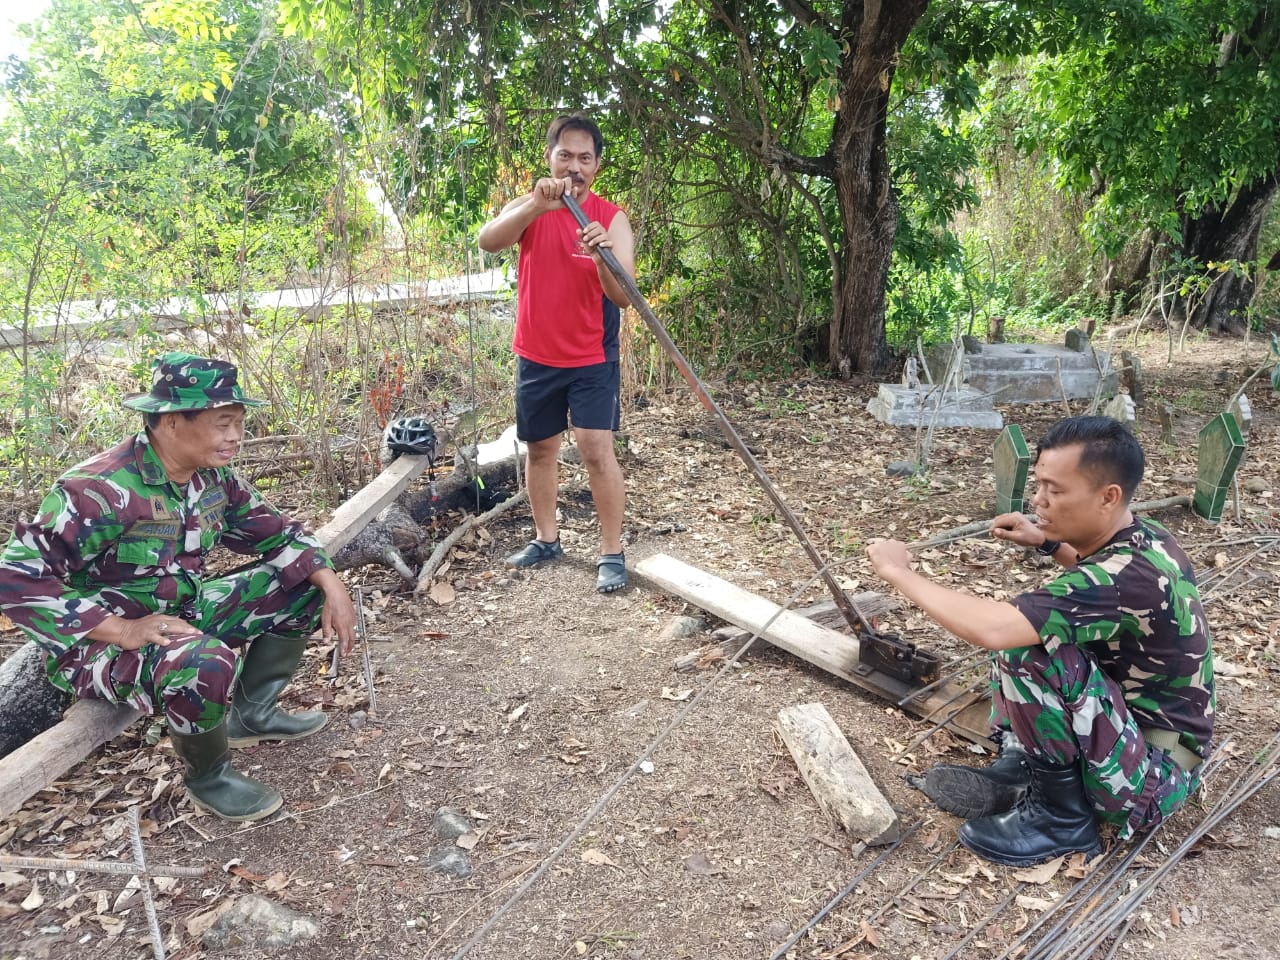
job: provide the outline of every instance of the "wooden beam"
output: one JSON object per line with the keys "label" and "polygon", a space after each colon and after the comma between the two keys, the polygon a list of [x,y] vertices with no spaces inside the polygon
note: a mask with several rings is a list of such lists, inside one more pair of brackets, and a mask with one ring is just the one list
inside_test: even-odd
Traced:
{"label": "wooden beam", "polygon": [[133,723],[141,714],[137,709],[116,706],[105,701],[85,699],[72,704],[61,721],[0,760],[0,818],[16,812],[29,797],[40,790],[47,788],[97,746],[113,738]]}
{"label": "wooden beam", "polygon": [[[637,563],[635,572],[655,587],[685,599],[704,610],[760,636],[772,644],[860,688],[897,702],[907,697],[914,688],[892,676],[861,670],[857,638],[820,625],[791,610],[781,611],[779,605],[666,554],[655,554]],[[906,702],[904,711],[940,722],[957,707],[964,706],[947,724],[958,733],[977,742],[987,742],[990,732],[986,717],[990,709],[982,703],[964,703],[965,687],[949,680],[931,689],[926,695]]]}
{"label": "wooden beam", "polygon": [[859,663],[859,645],[856,639],[816,623],[793,610],[781,611],[778,605],[716,576],[665,554],[656,554],[640,561],[635,568],[637,573],[658,588],[685,598],[702,609],[753,633],[760,631],[772,618],[772,622],[760,635],[770,643],[851,682],[858,682],[850,675]]}
{"label": "wooden beam", "polygon": [[[12,814],[34,793],[49,786],[98,746],[119,734],[141,715],[136,709],[117,707],[104,701],[84,699],[69,708],[60,722],[0,759],[0,817]],[[430,463],[425,455],[402,455],[368,485],[336,510],[331,520],[315,532],[316,536],[330,553],[336,552],[400,494]]]}
{"label": "wooden beam", "polygon": [[430,461],[426,455],[401,455],[377,477],[337,509],[330,520],[314,533],[331,555],[335,554],[428,468]]}
{"label": "wooden beam", "polygon": [[820,702],[790,706],[780,711],[775,726],[791,753],[803,777],[821,808],[838,821],[848,834],[873,846],[896,842],[900,833],[897,814],[876,786],[867,770],[825,707]]}

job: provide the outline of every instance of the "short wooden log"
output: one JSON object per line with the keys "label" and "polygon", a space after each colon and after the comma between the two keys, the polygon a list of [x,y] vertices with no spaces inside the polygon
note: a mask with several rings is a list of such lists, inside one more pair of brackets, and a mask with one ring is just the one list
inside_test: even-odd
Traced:
{"label": "short wooden log", "polygon": [[16,812],[31,795],[49,786],[100,744],[110,740],[123,731],[140,716],[140,712],[133,708],[117,706],[103,701],[86,699],[73,704],[58,723],[4,757],[0,779],[0,818]]}
{"label": "short wooden log", "polygon": [[820,702],[790,706],[780,711],[775,726],[792,755],[802,776],[822,809],[839,822],[848,834],[873,846],[891,843],[898,839],[900,832],[897,814],[876,786],[867,770],[825,707]]}

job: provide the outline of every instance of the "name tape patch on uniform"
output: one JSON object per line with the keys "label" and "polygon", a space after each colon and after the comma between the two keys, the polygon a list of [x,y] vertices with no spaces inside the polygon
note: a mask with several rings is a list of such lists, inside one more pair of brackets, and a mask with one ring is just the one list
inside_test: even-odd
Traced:
{"label": "name tape patch on uniform", "polygon": [[141,520],[136,522],[126,531],[122,534],[121,541],[132,541],[158,539],[173,541],[177,541],[181,530],[179,523],[174,520]]}

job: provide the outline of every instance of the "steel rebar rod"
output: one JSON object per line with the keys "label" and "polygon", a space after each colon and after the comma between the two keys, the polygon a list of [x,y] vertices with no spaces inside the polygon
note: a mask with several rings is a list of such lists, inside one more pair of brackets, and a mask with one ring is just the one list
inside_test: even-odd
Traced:
{"label": "steel rebar rod", "polygon": [[[1166,859],[1164,863],[1139,884],[1118,899],[1101,914],[1112,928],[1144,898],[1145,894],[1135,901],[1134,897],[1143,889],[1148,890],[1166,873],[1209,831],[1237,809],[1239,805],[1253,795],[1271,777],[1264,777],[1266,769],[1275,758],[1271,757],[1265,765],[1257,766],[1251,774],[1247,772],[1237,779],[1236,784],[1218,803],[1214,805],[1201,821]],[[1068,939],[1068,945],[1073,945],[1088,934],[1079,933]]]}
{"label": "steel rebar rod", "polygon": [[1103,960],[1113,960],[1117,953],[1133,921],[1133,915],[1125,919],[1125,920],[1117,934],[1115,939]]}
{"label": "steel rebar rod", "polygon": [[895,894],[883,901],[877,909],[867,919],[867,924],[872,924],[886,913],[890,908],[894,906],[922,880],[928,875],[945,859],[961,847],[958,838],[934,857],[932,861],[919,871]]}
{"label": "steel rebar rod", "polygon": [[357,586],[355,590],[355,601],[357,616],[356,632],[361,644],[362,659],[364,676],[369,701],[368,713],[373,714],[377,708],[376,692],[374,686],[374,675],[371,663],[368,640],[366,630],[362,588]]}
{"label": "steel rebar rod", "polygon": [[1128,917],[1145,901],[1159,881],[1179,863],[1185,855],[1200,839],[1280,774],[1280,767],[1272,768],[1280,757],[1280,734],[1265,749],[1271,751],[1265,760],[1255,765],[1253,772],[1237,780],[1239,786],[1221,800],[1151,874],[1102,912],[1099,918],[1086,929],[1079,929],[1053,952],[1054,957],[1062,956],[1064,950],[1077,950],[1074,956],[1087,957]]}
{"label": "steel rebar rod", "polygon": [[[618,282],[630,302],[684,378],[695,396],[712,416],[731,446],[743,461],[793,532],[816,569],[825,570],[825,563],[804,528],[758,460],[746,445],[728,417],[713,398],[625,270],[609,247],[596,247],[602,260]],[[831,574],[827,571],[822,578],[843,616],[853,631],[876,635],[870,623]],[[562,195],[561,200],[580,227],[585,228],[590,221],[572,194],[567,192]]]}
{"label": "steel rebar rod", "polygon": [[[86,872],[138,876],[143,874],[136,864],[127,862],[61,859],[63,858],[43,858],[0,855],[0,867],[21,869],[82,871]],[[195,878],[203,876],[206,872],[205,867],[163,866],[149,865],[146,870],[147,874],[154,877]]]}
{"label": "steel rebar rod", "polygon": [[790,936],[788,940],[771,955],[770,960],[779,960],[840,903],[872,872],[891,856],[905,841],[919,829],[923,821],[919,821],[902,834],[897,840],[864,868],[820,910],[802,926]]}
{"label": "steel rebar rod", "polygon": [[[987,534],[994,525],[994,517],[992,520],[976,521],[957,528],[945,531],[931,538],[908,543],[906,547],[913,552],[938,546],[964,539],[975,538]],[[1161,499],[1131,504],[1130,509],[1136,513],[1150,512],[1171,507],[1182,506],[1190,507],[1193,498],[1185,494]],[[1035,514],[1023,514],[1033,521],[1038,519]]]}
{"label": "steel rebar rod", "polygon": [[143,893],[144,907],[150,933],[155,960],[166,960],[163,934],[159,922],[150,877],[147,873],[146,859],[141,833],[139,807],[135,805],[130,807],[128,816],[130,835],[136,865],[142,873],[135,877]]}
{"label": "steel rebar rod", "polygon": [[1082,877],[1060,898],[1033,923],[1001,954],[994,960],[1007,960],[1034,936],[1036,931],[1045,925],[1070,903],[1077,903],[1076,909],[1068,912],[1067,916],[1059,919],[1059,925],[1067,923],[1079,908],[1088,902],[1088,897],[1082,895],[1082,891],[1092,884],[1096,886],[1107,875],[1106,871],[1112,867],[1112,861],[1118,859],[1119,845],[1115,845],[1102,854],[1091,870]]}
{"label": "steel rebar rod", "polygon": [[[877,910],[864,920],[865,925],[871,925],[908,893],[944,859],[960,847],[958,838],[937,854],[933,860],[911,877],[908,881],[897,893],[887,897],[880,904]],[[861,942],[861,938],[855,938],[824,955],[825,960],[831,960],[844,954]]]}
{"label": "steel rebar rod", "polygon": [[[1038,930],[1051,920],[1057,918],[1055,925],[1041,938],[1036,947],[1060,934],[1085,908],[1122,875],[1169,820],[1163,820],[1144,835],[1141,841],[1131,845],[1124,857],[1119,856],[1124,847],[1118,844],[1112,846],[1090,872],[1083,877],[1061,898],[1032,925],[996,960],[1006,960],[1033,937]],[[1225,749],[1232,741],[1227,739],[1206,763],[1202,778],[1202,783],[1216,771],[1225,758]]]}
{"label": "steel rebar rod", "polygon": [[451,956],[450,960],[463,960],[523,898],[569,847],[605,809],[619,791],[683,721],[718,685],[731,669],[763,633],[829,570],[843,561],[831,560],[796,589],[762,625],[756,629],[733,657],[722,665],[702,689],[683,706],[651,740],[642,752],[608,789],[601,794],[591,808],[570,832],[519,885],[516,889]]}
{"label": "steel rebar rod", "polygon": [[940,960],[952,960],[983,930],[997,917],[1001,915],[1008,906],[1027,885],[1027,881],[1020,881],[995,908],[973,926],[968,934],[950,951]]}
{"label": "steel rebar rod", "polygon": [[[1024,960],[1035,958],[1057,958],[1088,935],[1088,931],[1107,923],[1112,930],[1127,913],[1121,907],[1126,897],[1123,893],[1109,904],[1098,909],[1087,922],[1082,922],[1069,929],[1061,922],[1030,950]],[[1168,821],[1164,820],[1149,831],[1111,875],[1090,894],[1091,906],[1122,877],[1128,867]],[[1250,777],[1248,771],[1243,771],[1206,815],[1199,826],[1189,834],[1188,838],[1199,837],[1198,831],[1210,829],[1218,822],[1217,811],[1224,809],[1245,787]],[[1225,752],[1220,748],[1211,759],[1214,767],[1206,770],[1203,776],[1207,777],[1221,765],[1225,758]],[[1081,912],[1082,903],[1071,912],[1073,916]],[[1188,840],[1184,839],[1183,846],[1187,846]]]}
{"label": "steel rebar rod", "polygon": [[953,671],[928,684],[913,690],[897,702],[897,707],[902,707],[913,700],[932,691],[948,682],[952,679],[965,673],[980,659],[990,657],[991,652],[985,649],[978,649],[967,655],[956,658],[947,667],[956,667]]}
{"label": "steel rebar rod", "polygon": [[927,716],[921,719],[926,721],[935,716],[942,710],[965,697],[964,702],[934,723],[895,754],[892,759],[895,761],[908,754],[936,734],[960,714],[986,695],[985,687],[988,682],[984,679],[978,683],[964,689],[936,708]]}

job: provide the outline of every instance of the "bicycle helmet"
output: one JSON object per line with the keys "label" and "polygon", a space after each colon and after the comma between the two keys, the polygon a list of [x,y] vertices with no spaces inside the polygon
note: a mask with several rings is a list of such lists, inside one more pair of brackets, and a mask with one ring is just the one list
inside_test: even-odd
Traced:
{"label": "bicycle helmet", "polygon": [[384,431],[384,447],[395,454],[404,453],[415,455],[426,455],[429,461],[434,461],[436,455],[437,441],[435,430],[426,417],[416,416],[395,419],[389,422]]}

